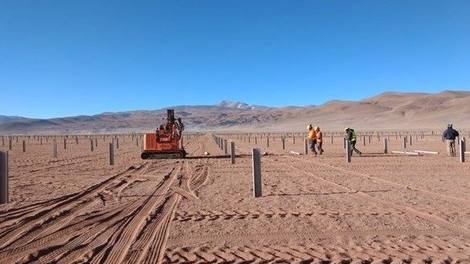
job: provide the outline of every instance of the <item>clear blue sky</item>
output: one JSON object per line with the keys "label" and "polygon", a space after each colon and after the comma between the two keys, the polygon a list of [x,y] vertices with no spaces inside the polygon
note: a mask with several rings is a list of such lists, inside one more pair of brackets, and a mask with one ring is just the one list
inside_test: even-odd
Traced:
{"label": "clear blue sky", "polygon": [[31,117],[51,117],[128,110],[161,108],[169,105],[192,104],[213,104],[224,99],[239,100],[249,103],[275,106],[319,104],[331,99],[359,99],[385,91],[412,91],[435,92],[448,89],[469,90],[470,83],[470,1],[398,0],[342,1],[328,0],[309,1],[199,0],[169,1],[31,0],[0,0],[0,115],[19,115]]}

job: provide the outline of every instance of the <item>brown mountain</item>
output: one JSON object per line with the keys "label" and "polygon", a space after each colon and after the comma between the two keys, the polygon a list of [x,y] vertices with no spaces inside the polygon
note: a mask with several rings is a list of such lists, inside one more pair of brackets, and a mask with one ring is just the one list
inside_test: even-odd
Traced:
{"label": "brown mountain", "polygon": [[[195,106],[178,106],[174,107],[177,116],[181,116],[188,129],[193,130],[209,130],[213,129],[228,130],[248,130],[259,131],[264,130],[303,131],[308,123],[322,126],[325,130],[336,130],[348,126],[360,129],[421,129],[444,128],[448,122],[461,129],[470,129],[470,91],[446,91],[437,94],[417,93],[385,93],[358,101],[331,101],[319,106],[289,107],[278,108],[259,106],[254,106],[237,102],[224,101],[217,105]],[[0,116],[0,134],[65,133],[102,133],[144,131],[152,130],[161,122],[165,115],[165,109],[107,113],[90,116],[82,116],[46,119],[31,119],[19,117],[10,117]]]}

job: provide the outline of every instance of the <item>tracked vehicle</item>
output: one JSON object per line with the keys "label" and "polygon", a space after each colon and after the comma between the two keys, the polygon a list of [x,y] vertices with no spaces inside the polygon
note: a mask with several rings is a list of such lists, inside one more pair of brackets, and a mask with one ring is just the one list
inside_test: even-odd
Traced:
{"label": "tracked vehicle", "polygon": [[177,121],[175,118],[173,109],[168,109],[166,123],[161,125],[154,133],[146,133],[143,137],[143,150],[141,154],[141,159],[174,159],[185,158],[187,154],[183,146],[182,139],[182,133],[184,129],[184,126],[179,117]]}

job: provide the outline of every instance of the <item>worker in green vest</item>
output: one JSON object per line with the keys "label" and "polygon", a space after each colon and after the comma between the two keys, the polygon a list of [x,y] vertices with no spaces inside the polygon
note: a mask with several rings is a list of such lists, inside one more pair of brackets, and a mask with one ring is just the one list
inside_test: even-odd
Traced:
{"label": "worker in green vest", "polygon": [[354,129],[348,127],[346,128],[345,129],[345,140],[347,140],[351,146],[350,150],[351,152],[351,157],[353,152],[353,151],[359,154],[360,155],[362,155],[362,152],[360,151],[355,147],[356,143],[356,134],[354,130]]}

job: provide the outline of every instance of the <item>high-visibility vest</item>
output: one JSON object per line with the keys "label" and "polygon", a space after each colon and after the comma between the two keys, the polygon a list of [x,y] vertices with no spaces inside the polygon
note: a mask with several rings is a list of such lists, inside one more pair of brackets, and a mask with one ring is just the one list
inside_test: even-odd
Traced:
{"label": "high-visibility vest", "polygon": [[308,138],[312,140],[316,139],[316,130],[315,132],[312,128],[308,133]]}
{"label": "high-visibility vest", "polygon": [[352,137],[351,141],[356,141],[356,134],[354,130],[352,129],[351,128],[352,132]]}

